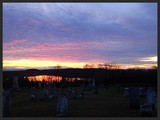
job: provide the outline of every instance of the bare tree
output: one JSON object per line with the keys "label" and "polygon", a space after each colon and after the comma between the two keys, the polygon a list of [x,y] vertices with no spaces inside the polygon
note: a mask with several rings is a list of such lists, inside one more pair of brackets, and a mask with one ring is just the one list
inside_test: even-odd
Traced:
{"label": "bare tree", "polygon": [[61,65],[57,65],[56,67],[55,65],[55,69],[61,69],[63,67]]}

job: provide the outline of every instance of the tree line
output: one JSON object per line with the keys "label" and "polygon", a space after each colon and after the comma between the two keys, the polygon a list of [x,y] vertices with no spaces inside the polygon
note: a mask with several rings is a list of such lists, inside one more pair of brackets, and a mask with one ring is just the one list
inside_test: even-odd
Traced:
{"label": "tree line", "polygon": [[[32,87],[39,84],[37,83],[39,82],[29,81],[27,77],[25,79],[24,76],[30,75],[28,76],[35,75],[50,75],[61,76],[63,79],[63,85],[64,83],[67,85],[79,86],[85,83],[85,85],[87,85],[89,81],[94,80],[98,86],[102,84],[106,86],[109,85],[114,84],[127,85],[131,85],[135,84],[140,85],[152,85],[157,86],[157,69],[146,69],[148,70],[142,69],[130,69],[124,70],[118,69],[114,69],[94,68],[87,68],[79,69],[73,68],[71,69],[62,69],[42,70],[38,70],[34,69],[22,71],[8,71],[3,72],[3,88],[8,88],[12,87],[13,83],[13,76],[19,75],[19,77],[18,81],[20,86],[23,87]],[[80,80],[68,81],[68,79],[72,80],[72,78],[80,78]],[[58,85],[62,83],[56,83],[56,82],[54,83]]]}

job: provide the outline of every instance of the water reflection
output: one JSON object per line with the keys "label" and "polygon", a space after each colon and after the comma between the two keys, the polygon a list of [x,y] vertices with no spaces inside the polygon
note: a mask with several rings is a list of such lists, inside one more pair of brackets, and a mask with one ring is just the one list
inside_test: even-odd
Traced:
{"label": "water reflection", "polygon": [[40,75],[36,76],[28,76],[29,81],[41,81],[52,82],[56,81],[59,82],[63,79],[62,78],[61,76],[56,76],[50,75],[52,76],[48,75]]}
{"label": "water reflection", "polygon": [[43,82],[41,81],[50,82],[56,82],[54,81],[59,82],[61,82],[59,81],[65,80],[69,82],[77,80],[83,80],[83,78],[69,78],[65,77],[64,79],[64,77],[62,78],[61,76],[47,75],[39,75],[35,76],[28,76],[26,77],[30,80],[28,81],[38,81]]}

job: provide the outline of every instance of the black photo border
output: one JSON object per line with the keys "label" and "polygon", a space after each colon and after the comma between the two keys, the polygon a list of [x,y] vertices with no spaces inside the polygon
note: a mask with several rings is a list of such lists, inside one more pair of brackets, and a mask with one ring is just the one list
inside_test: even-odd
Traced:
{"label": "black photo border", "polygon": [[[159,16],[160,6],[158,0],[4,0],[2,1],[1,2],[1,7],[0,5],[1,11],[1,22],[0,20],[1,26],[1,35],[0,46],[1,50],[0,55],[1,55],[0,59],[1,63],[0,65],[1,69],[0,74],[0,90],[1,92],[0,99],[1,97],[0,102],[0,119],[4,120],[8,119],[12,120],[26,120],[30,119],[39,120],[58,120],[56,119],[61,120],[75,120],[79,119],[84,120],[106,120],[104,119],[113,120],[135,120],[133,119],[142,120],[158,120],[160,116],[159,106],[160,106],[159,102],[160,100],[160,84],[159,80],[160,72],[159,63],[159,59],[160,53],[158,52],[159,50],[159,36],[158,32],[160,28],[159,21]],[[64,117],[66,118],[60,117],[3,117],[2,110],[2,90],[3,86],[2,82],[3,76],[3,3],[11,3],[14,2],[18,2],[16,3],[25,2],[76,2],[74,3],[79,2],[121,2],[119,3],[124,2],[144,2],[142,3],[149,2],[153,2],[157,3],[157,23],[157,33],[158,37],[157,42],[157,52],[158,60],[157,65],[158,63],[157,80],[157,94],[158,100],[157,104],[158,108],[157,113],[157,117]]]}

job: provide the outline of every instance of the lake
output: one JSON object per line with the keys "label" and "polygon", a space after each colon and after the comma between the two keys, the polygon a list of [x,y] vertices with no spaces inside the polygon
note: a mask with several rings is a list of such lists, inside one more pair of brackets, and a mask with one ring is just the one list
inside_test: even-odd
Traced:
{"label": "lake", "polygon": [[[61,76],[47,75],[39,75],[35,76],[28,76],[29,81],[41,81],[52,82],[57,81],[55,82],[59,82],[63,79],[62,78]],[[68,81],[73,81],[78,80],[82,80],[82,78],[64,78]]]}

